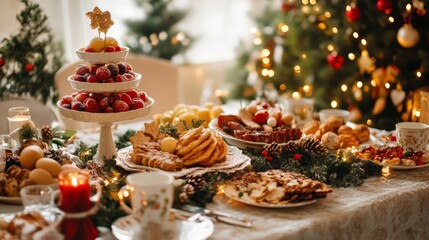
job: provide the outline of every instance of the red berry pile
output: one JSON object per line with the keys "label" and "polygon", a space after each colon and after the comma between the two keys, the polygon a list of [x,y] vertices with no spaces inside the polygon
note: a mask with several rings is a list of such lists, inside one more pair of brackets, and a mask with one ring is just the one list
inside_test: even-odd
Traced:
{"label": "red berry pile", "polygon": [[74,110],[78,111],[82,111],[96,113],[126,112],[127,111],[142,108],[146,106],[148,98],[147,94],[144,92],[140,92],[140,93],[135,90],[130,90],[130,91],[119,93],[80,93],[78,92],[71,95],[64,96],[60,101],[60,105],[65,108]]}
{"label": "red berry pile", "polygon": [[386,159],[391,159],[395,158],[404,159],[414,160],[418,165],[421,164],[421,159],[425,152],[421,151],[409,150],[408,151],[404,149],[404,148],[400,146],[386,147],[380,147],[378,148],[373,146],[369,146],[361,150],[361,152],[371,153],[370,154],[371,158],[374,160],[382,161]]}
{"label": "red berry pile", "polygon": [[89,66],[89,67],[83,64],[78,65],[75,72],[71,77],[72,80],[80,82],[97,83],[103,83],[124,82],[133,80],[135,78],[135,74],[131,65],[125,62],[121,62],[119,63],[114,63],[103,65],[105,64],[93,64]]}

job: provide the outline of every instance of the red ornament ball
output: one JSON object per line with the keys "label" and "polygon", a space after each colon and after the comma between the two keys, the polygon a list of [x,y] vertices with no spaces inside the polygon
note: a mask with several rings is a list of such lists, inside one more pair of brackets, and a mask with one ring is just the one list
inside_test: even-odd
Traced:
{"label": "red ornament ball", "polygon": [[355,7],[351,7],[347,9],[346,12],[347,19],[352,22],[355,22],[359,20],[360,18],[361,13],[359,8]]}
{"label": "red ornament ball", "polygon": [[271,156],[266,156],[265,159],[267,162],[271,162],[273,160]]}
{"label": "red ornament ball", "polygon": [[390,0],[378,0],[376,4],[376,6],[377,10],[386,14],[387,14],[391,13],[392,9],[392,4]]}
{"label": "red ornament ball", "polygon": [[330,66],[336,70],[342,69],[341,68],[344,63],[344,58],[340,55],[338,55],[333,53],[327,56],[327,60]]}
{"label": "red ornament ball", "polygon": [[287,12],[291,10],[296,8],[296,3],[294,2],[285,2],[281,4],[281,8],[282,12]]}
{"label": "red ornament ball", "polygon": [[295,159],[293,160],[300,161],[301,159],[301,155],[297,153],[295,154],[294,154],[293,158]]}
{"label": "red ornament ball", "polygon": [[33,71],[34,67],[34,65],[30,63],[27,63],[24,68],[26,72],[30,72]]}
{"label": "red ornament ball", "polygon": [[0,67],[3,67],[5,65],[5,61],[4,58],[0,58]]}

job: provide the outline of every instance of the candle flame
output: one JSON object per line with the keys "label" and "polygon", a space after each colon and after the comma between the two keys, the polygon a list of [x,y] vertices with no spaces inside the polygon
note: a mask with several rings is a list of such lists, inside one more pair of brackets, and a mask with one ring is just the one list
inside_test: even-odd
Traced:
{"label": "candle flame", "polygon": [[74,175],[71,179],[72,186],[76,187],[78,185],[78,181],[76,177]]}

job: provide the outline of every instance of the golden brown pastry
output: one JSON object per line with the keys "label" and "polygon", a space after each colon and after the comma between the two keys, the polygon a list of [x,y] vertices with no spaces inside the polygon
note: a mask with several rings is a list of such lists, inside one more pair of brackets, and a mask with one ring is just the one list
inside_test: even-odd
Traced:
{"label": "golden brown pastry", "polygon": [[328,117],[325,121],[325,123],[334,129],[334,132],[336,132],[339,128],[341,126],[344,124],[343,119],[339,117],[335,116],[332,116]]}
{"label": "golden brown pastry", "polygon": [[360,143],[366,142],[366,141],[370,140],[370,131],[368,127],[366,125],[362,124],[358,124],[354,129],[354,133],[358,138]]}
{"label": "golden brown pastry", "polygon": [[317,130],[319,130],[320,123],[317,121],[312,121],[307,123],[303,126],[303,127],[301,131],[307,135],[313,134],[316,133]]}
{"label": "golden brown pastry", "polygon": [[359,142],[354,135],[346,134],[342,134],[338,136],[339,138],[340,149],[341,148],[346,148],[356,146],[360,145],[359,144]]}
{"label": "golden brown pastry", "polygon": [[322,123],[319,128],[319,130],[322,137],[325,133],[330,132],[334,132],[334,127],[325,122],[326,123]]}
{"label": "golden brown pastry", "polygon": [[354,134],[353,130],[350,126],[344,125],[343,125],[339,127],[338,131],[338,135],[345,134],[352,135]]}
{"label": "golden brown pastry", "polygon": [[323,133],[321,140],[322,144],[326,146],[327,148],[331,150],[335,150],[340,148],[339,139],[338,135],[332,132],[328,132],[324,134]]}
{"label": "golden brown pastry", "polygon": [[134,147],[132,156],[131,160],[135,163],[150,167],[157,168],[167,171],[180,171],[183,167],[183,163],[181,159],[176,155],[172,154],[168,152],[164,152],[160,150],[160,144],[157,142],[145,142],[138,146]]}
{"label": "golden brown pastry", "polygon": [[381,165],[383,166],[396,165],[394,166],[399,165],[401,164],[401,160],[398,158],[394,158],[390,159],[386,159],[381,162]]}

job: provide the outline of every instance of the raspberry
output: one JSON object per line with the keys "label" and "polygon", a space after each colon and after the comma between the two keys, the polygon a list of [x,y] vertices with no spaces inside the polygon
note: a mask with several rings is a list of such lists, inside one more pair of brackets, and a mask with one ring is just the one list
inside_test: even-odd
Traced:
{"label": "raspberry", "polygon": [[140,91],[139,96],[145,103],[147,101],[148,97],[146,93],[145,92],[141,92]]}
{"label": "raspberry", "polygon": [[85,80],[82,75],[75,74],[71,76],[71,79],[75,81],[81,82],[85,82]]}
{"label": "raspberry", "polygon": [[133,98],[132,100],[131,109],[136,109],[143,108],[145,105],[144,101],[141,99],[137,97],[138,98]]}
{"label": "raspberry", "polygon": [[128,71],[132,71],[133,70],[132,66],[128,63],[124,62],[123,64],[126,66],[126,70]]}
{"label": "raspberry", "polygon": [[134,76],[133,75],[129,73],[126,73],[122,76],[125,76],[128,82],[129,81],[130,81],[134,79]]}
{"label": "raspberry", "polygon": [[110,77],[111,74],[109,69],[107,67],[103,66],[101,67],[100,67],[96,70],[96,74],[95,74],[98,79],[100,80],[104,80]]}
{"label": "raspberry", "polygon": [[127,103],[128,106],[131,106],[132,102],[132,98],[127,94],[125,93],[121,95],[120,100],[125,101],[123,102]]}
{"label": "raspberry", "polygon": [[108,64],[107,67],[109,70],[112,77],[114,78],[118,75],[119,71],[119,69],[117,65],[115,64]]}
{"label": "raspberry", "polygon": [[85,65],[81,64],[79,64],[76,69],[76,74],[84,76],[82,75],[84,75],[88,73],[89,73],[90,69]]}
{"label": "raspberry", "polygon": [[69,95],[64,96],[61,100],[60,105],[67,104],[71,105],[70,104],[72,103],[73,99],[74,98]]}
{"label": "raspberry", "polygon": [[111,77],[108,78],[101,81],[104,83],[114,83],[115,81],[115,79]]}
{"label": "raspberry", "polygon": [[98,102],[105,98],[105,95],[101,93],[91,93],[90,96],[92,98],[97,102]]}
{"label": "raspberry", "polygon": [[120,46],[116,46],[115,48],[115,52],[116,50],[117,52],[122,51],[122,48]]}
{"label": "raspberry", "polygon": [[266,124],[268,119],[269,115],[268,111],[264,110],[258,110],[260,111],[256,112],[253,118],[253,121],[261,125]]}
{"label": "raspberry", "polygon": [[80,93],[73,99],[76,101],[83,103],[89,96],[89,94],[87,93]]}
{"label": "raspberry", "polygon": [[115,52],[115,47],[111,46],[107,46],[104,50],[106,52]]}
{"label": "raspberry", "polygon": [[137,91],[135,90],[129,90],[131,91],[127,91],[126,94],[127,94],[132,98],[134,99],[135,98],[139,97],[139,95]]}
{"label": "raspberry", "polygon": [[86,80],[87,82],[92,83],[98,83],[99,82],[95,75],[89,75],[87,79]]}
{"label": "raspberry", "polygon": [[90,47],[86,47],[84,50],[84,52],[94,52],[94,49]]}
{"label": "raspberry", "polygon": [[99,106],[97,102],[93,99],[91,98],[87,98],[89,99],[85,102],[84,107],[84,111],[95,113],[99,112]]}
{"label": "raspberry", "polygon": [[124,112],[129,110],[129,107],[127,103],[121,100],[117,100],[113,103],[112,108],[113,106],[113,111],[116,112]]}
{"label": "raspberry", "polygon": [[100,67],[105,66],[102,64],[92,64],[90,67],[90,72],[93,76],[94,75],[96,74],[96,70]]}
{"label": "raspberry", "polygon": [[100,100],[98,104],[99,104],[100,109],[105,110],[108,106],[109,108],[109,101],[108,97],[104,97],[104,98]]}
{"label": "raspberry", "polygon": [[71,107],[72,110],[81,111],[83,110],[83,103],[79,101],[76,101],[76,100],[72,102]]}
{"label": "raspberry", "polygon": [[71,109],[71,104],[64,103],[66,104],[61,104],[61,107],[69,109]]}
{"label": "raspberry", "polygon": [[110,107],[106,107],[104,110],[105,113],[112,113],[113,112],[113,108],[109,106]]}
{"label": "raspberry", "polygon": [[124,82],[128,80],[124,75],[117,75],[115,79],[115,82]]}

